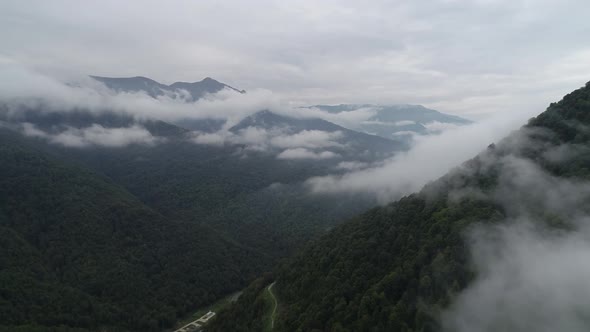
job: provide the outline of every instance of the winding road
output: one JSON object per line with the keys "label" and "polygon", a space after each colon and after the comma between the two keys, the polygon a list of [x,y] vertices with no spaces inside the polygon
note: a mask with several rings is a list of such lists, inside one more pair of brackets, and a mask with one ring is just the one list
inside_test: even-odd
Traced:
{"label": "winding road", "polygon": [[275,282],[273,282],[273,283],[269,285],[267,289],[272,298],[274,302],[274,305],[273,310],[271,316],[271,329],[274,329],[274,323],[275,315],[278,305],[277,299],[276,298],[272,292],[272,287],[274,286]]}

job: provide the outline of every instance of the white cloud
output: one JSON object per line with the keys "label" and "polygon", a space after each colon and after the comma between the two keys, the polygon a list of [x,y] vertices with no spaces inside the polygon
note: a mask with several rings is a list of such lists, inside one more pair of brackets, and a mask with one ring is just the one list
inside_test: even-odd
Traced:
{"label": "white cloud", "polygon": [[22,131],[26,136],[44,138],[49,137],[49,134],[45,133],[45,132],[37,128],[34,124],[28,123],[23,123],[21,124],[22,128],[21,127]]}
{"label": "white cloud", "polygon": [[[261,87],[270,88],[283,99],[301,104],[320,103],[419,103],[446,112],[479,116],[505,109],[537,109],[585,82],[590,77],[588,46],[579,42],[579,37],[588,31],[590,24],[584,15],[590,8],[587,0],[491,1],[447,1],[415,2],[381,1],[361,4],[352,0],[321,2],[306,0],[287,5],[279,1],[257,0],[246,3],[235,1],[227,5],[210,2],[131,2],[124,8],[115,0],[83,5],[72,0],[34,1],[26,3],[10,1],[0,3],[0,33],[4,42],[0,57],[2,63],[18,62],[49,73],[97,74],[107,76],[147,76],[169,83],[179,80],[194,81],[210,75],[231,85],[251,91]],[[217,33],[219,21],[224,23],[224,34]],[[159,41],[158,47],[154,47],[153,39]],[[115,11],[119,19],[112,19]]]}
{"label": "white cloud", "polygon": [[394,123],[394,125],[399,126],[412,125],[416,123],[417,122],[407,120],[405,121],[398,121]]}
{"label": "white cloud", "polygon": [[279,159],[318,159],[316,160],[323,159],[329,159],[333,158],[338,157],[338,154],[330,151],[315,152],[304,148],[296,148],[290,149],[285,150],[276,156]]}
{"label": "white cloud", "polygon": [[412,131],[398,131],[392,134],[394,136],[412,136],[416,135],[416,132]]}
{"label": "white cloud", "polygon": [[235,123],[245,117],[263,109],[275,109],[279,110],[283,108],[278,100],[270,91],[262,90],[256,90],[243,94],[228,90],[224,90],[196,101],[188,103],[183,100],[166,95],[153,98],[144,93],[116,93],[108,89],[103,85],[87,77],[77,77],[73,83],[65,83],[56,79],[13,64],[6,65],[0,64],[0,76],[5,78],[0,83],[0,99],[15,111],[21,106],[41,109],[45,112],[61,112],[81,109],[98,113],[106,110],[131,115],[141,119],[149,118],[170,121],[181,119],[200,119],[211,118],[228,120],[228,126]]}
{"label": "white cloud", "polygon": [[192,141],[197,144],[212,145],[222,145],[226,143],[226,136],[220,133],[199,133],[201,134],[197,134],[192,137]]}
{"label": "white cloud", "polygon": [[340,146],[342,145],[335,141],[343,136],[341,131],[330,132],[315,130],[304,130],[292,135],[277,136],[270,139],[270,145],[281,148],[289,148],[300,147],[313,149]]}
{"label": "white cloud", "polygon": [[445,123],[436,121],[428,123],[422,125],[427,129],[428,132],[436,134],[438,133],[442,133],[444,131],[452,129],[455,129],[460,126],[460,125],[452,123]]}
{"label": "white cloud", "polygon": [[252,146],[257,146],[261,148],[267,147],[268,145],[269,136],[273,135],[273,130],[267,130],[263,128],[253,127],[249,127],[240,130],[237,135],[230,134],[231,140],[235,143],[246,144]]}
{"label": "white cloud", "polygon": [[360,108],[337,113],[332,113],[315,108],[296,108],[288,111],[288,115],[293,117],[308,118],[317,118],[332,122],[346,128],[357,128],[359,124],[367,121],[378,113],[373,107],[362,107]]}
{"label": "white cloud", "polygon": [[587,224],[577,231],[572,233],[542,230],[527,221],[521,220],[510,225],[491,227],[481,227],[471,232],[471,249],[478,273],[478,277],[468,289],[461,293],[453,305],[443,316],[443,323],[448,331],[466,332],[477,331],[481,332],[504,331],[534,331],[547,332],[558,331],[579,332],[588,331],[588,318],[590,314],[590,289],[587,285],[590,278],[590,230]]}
{"label": "white cloud", "polygon": [[89,127],[79,129],[70,127],[63,131],[55,134],[42,131],[30,123],[24,123],[22,126],[23,133],[28,136],[37,137],[47,139],[50,143],[62,145],[68,147],[76,147],[78,148],[90,146],[121,147],[133,144],[146,144],[151,145],[161,140],[152,136],[151,133],[141,126],[135,125],[129,127],[117,128],[106,128],[100,125],[96,124]]}
{"label": "white cloud", "polygon": [[[445,330],[461,332],[474,331],[488,332],[497,331],[587,331],[590,317],[590,291],[587,286],[590,275],[590,222],[587,205],[590,198],[590,183],[578,177],[572,178],[552,174],[546,169],[554,169],[546,163],[565,164],[573,155],[582,156],[588,151],[576,145],[553,145],[550,131],[529,128],[512,135],[493,148],[479,155],[477,170],[485,174],[490,171],[498,177],[493,191],[485,193],[478,188],[466,188],[471,198],[478,197],[499,206],[506,217],[502,222],[481,222],[468,229],[466,239],[476,277],[454,300],[451,306],[443,311],[441,318]],[[537,158],[532,159],[525,158],[531,151],[535,151]],[[462,171],[473,171],[467,165]],[[480,191],[475,196],[469,189]],[[541,161],[536,159],[541,156],[548,159]]]}
{"label": "white cloud", "polygon": [[224,129],[214,133],[196,133],[192,134],[192,141],[197,144],[217,145],[230,144],[234,144],[245,145],[247,150],[258,151],[277,152],[280,159],[325,159],[334,157],[336,154],[332,152],[326,151],[320,153],[312,152],[315,150],[329,148],[335,148],[342,149],[347,147],[337,141],[343,137],[342,132],[338,131],[331,132],[316,130],[304,130],[294,133],[290,133],[290,128],[272,128],[268,129],[251,126],[240,130],[235,133]]}
{"label": "white cloud", "polygon": [[458,127],[434,136],[415,136],[414,144],[408,152],[398,154],[381,165],[347,173],[343,175],[333,175],[310,178],[306,182],[312,192],[325,193],[352,192],[374,193],[383,203],[396,199],[402,195],[414,192],[421,188],[428,182],[434,180],[443,175],[452,168],[471,158],[492,143],[497,141],[505,136],[511,131],[517,128],[519,123],[524,124],[531,114],[516,113],[502,113],[493,118],[477,123]]}
{"label": "white cloud", "polygon": [[414,121],[408,120],[392,122],[383,121],[375,120],[366,120],[368,121],[363,121],[362,124],[371,125],[375,125],[388,126],[395,127],[411,125],[416,124],[416,122]]}
{"label": "white cloud", "polygon": [[[0,99],[9,106],[9,111],[18,112],[22,107],[39,109],[45,112],[62,112],[84,110],[96,113],[107,111],[120,113],[133,116],[138,119],[158,119],[171,122],[189,119],[219,119],[227,121],[222,129],[226,131],[241,120],[262,110],[270,110],[275,113],[294,118],[318,118],[353,128],[363,121],[375,115],[373,108],[363,108],[337,114],[327,112],[314,108],[293,107],[282,101],[270,91],[258,89],[242,94],[227,89],[214,94],[210,94],[194,102],[189,102],[177,96],[167,94],[154,98],[142,92],[130,93],[116,93],[97,81],[85,76],[69,77],[72,81],[67,83],[13,63],[7,64],[0,63],[0,76],[5,77],[0,83]],[[296,140],[308,135],[320,135],[317,130],[290,138]],[[285,142],[277,141],[277,144],[287,147]],[[199,140],[207,141],[206,136]]]}
{"label": "white cloud", "polygon": [[354,161],[341,161],[336,167],[336,169],[352,171],[350,170],[357,170],[365,168],[369,166],[369,164],[364,162]]}

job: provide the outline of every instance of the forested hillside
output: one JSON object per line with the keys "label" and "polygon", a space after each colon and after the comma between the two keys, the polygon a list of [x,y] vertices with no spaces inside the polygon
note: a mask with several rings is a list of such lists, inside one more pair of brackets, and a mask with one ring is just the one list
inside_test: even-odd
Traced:
{"label": "forested hillside", "polygon": [[[324,233],[342,220],[374,204],[370,197],[354,196],[311,195],[302,183],[311,176],[337,172],[334,168],[339,160],[293,160],[276,158],[281,149],[269,151],[248,150],[245,144],[197,144],[191,140],[194,132],[158,120],[137,118],[114,112],[79,109],[60,112],[26,107],[15,110],[5,105],[0,108],[2,143],[0,220],[7,239],[3,245],[7,260],[0,262],[0,271],[7,279],[1,320],[8,330],[23,326],[24,330],[37,326],[42,330],[54,327],[91,329],[156,330],[170,326],[187,313],[242,288],[263,272],[271,269],[278,260],[291,254],[308,240]],[[399,145],[387,146],[391,141],[349,131],[350,139],[345,138],[343,146],[360,136],[360,150],[372,149],[370,139],[381,142],[375,152],[395,151]],[[71,306],[82,299],[91,307],[86,311],[73,310]],[[16,259],[11,251],[29,253],[30,258]],[[71,289],[73,299],[51,289]],[[294,128],[293,136],[307,128]],[[344,129],[330,124],[333,131]],[[280,121],[291,121],[281,116]],[[15,263],[18,270],[10,269]]]}
{"label": "forested hillside", "polygon": [[311,175],[330,173],[332,164],[314,160],[293,161],[277,159],[274,155],[262,152],[252,152],[247,158],[235,153],[235,146],[220,147],[195,144],[181,140],[172,140],[153,146],[133,146],[117,149],[101,148],[76,150],[51,147],[51,151],[83,163],[94,170],[106,175],[138,197],[146,204],[169,218],[208,225],[230,236],[240,243],[257,248],[274,257],[283,257],[297,248],[308,239],[335,225],[344,218],[353,215],[375,203],[370,197],[342,195],[338,196],[322,195],[311,195],[302,184]]}
{"label": "forested hillside", "polygon": [[[480,228],[514,224],[524,220],[545,230],[543,234],[560,236],[584,227],[590,200],[585,181],[590,178],[590,83],[551,106],[521,129],[438,180],[428,185],[420,192],[403,198],[386,206],[373,209],[340,226],[311,244],[276,270],[276,290],[280,304],[276,331],[437,331],[443,329],[455,330],[459,324],[444,315],[456,297],[477,278],[470,252],[470,234]],[[257,307],[244,300],[220,315],[212,330],[241,330],[259,318]],[[517,321],[500,316],[486,325],[488,331],[522,330]]]}
{"label": "forested hillside", "polygon": [[12,331],[55,330],[73,328],[90,329],[158,331],[173,324],[180,315],[212,301],[244,284],[266,268],[264,255],[243,247],[201,224],[166,218],[108,179],[73,163],[65,162],[35,148],[37,143],[8,130],[0,130],[0,238],[0,330]]}

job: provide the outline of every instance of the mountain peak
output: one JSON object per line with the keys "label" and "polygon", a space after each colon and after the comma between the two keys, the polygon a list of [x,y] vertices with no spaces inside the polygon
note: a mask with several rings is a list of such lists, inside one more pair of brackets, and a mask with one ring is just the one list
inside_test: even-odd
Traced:
{"label": "mountain peak", "polygon": [[219,83],[220,82],[210,77],[206,77],[200,82],[215,82]]}
{"label": "mountain peak", "polygon": [[112,90],[119,92],[144,92],[154,98],[158,97],[170,92],[178,92],[178,90],[186,90],[190,95],[189,101],[195,101],[201,98],[207,94],[213,94],[225,89],[229,89],[239,93],[245,93],[245,91],[237,89],[216,80],[210,77],[205,77],[203,80],[191,83],[179,81],[168,85],[163,84],[149,78],[141,76],[119,78],[95,76],[91,75],[90,77],[102,83]]}

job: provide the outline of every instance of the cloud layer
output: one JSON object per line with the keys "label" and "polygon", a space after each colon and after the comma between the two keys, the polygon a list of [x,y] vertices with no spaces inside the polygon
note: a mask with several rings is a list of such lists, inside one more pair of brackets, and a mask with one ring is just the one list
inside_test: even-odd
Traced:
{"label": "cloud layer", "polygon": [[207,96],[194,102],[189,102],[166,95],[153,98],[144,93],[116,93],[108,89],[103,85],[85,76],[77,76],[70,82],[61,81],[57,79],[23,67],[17,64],[0,64],[0,74],[4,79],[0,81],[0,100],[16,110],[22,106],[41,109],[45,112],[61,112],[75,110],[84,110],[96,113],[106,111],[123,113],[141,119],[159,119],[167,121],[173,121],[186,118],[195,119],[222,119],[236,122],[247,116],[264,109],[283,109],[278,100],[270,91],[262,90],[251,91],[246,94],[241,94],[231,91],[223,90],[216,94]]}
{"label": "cloud layer", "polygon": [[385,162],[372,167],[356,170],[340,175],[334,175],[311,178],[306,182],[311,191],[319,193],[355,192],[374,193],[384,203],[394,200],[405,194],[411,193],[419,190],[427,183],[434,180],[443,175],[453,168],[474,156],[490,144],[496,142],[526,122],[533,113],[509,113],[503,112],[485,121],[444,131],[441,135],[421,136],[415,137],[414,144],[410,150],[404,153],[400,153]]}
{"label": "cloud layer", "polygon": [[587,286],[590,275],[590,230],[588,226],[588,220],[584,220],[584,226],[576,232],[570,233],[549,232],[539,228],[529,221],[520,220],[508,226],[479,228],[471,234],[471,250],[478,274],[476,281],[458,297],[452,308],[444,316],[447,331],[467,332],[476,331],[482,332],[503,331],[537,331],[546,332],[557,331],[580,332],[587,331],[590,324],[590,290]]}
{"label": "cloud layer", "polygon": [[[479,156],[480,171],[498,174],[497,185],[493,191],[485,194],[481,191],[476,195],[472,192],[455,193],[455,199],[465,194],[494,202],[503,208],[506,218],[500,223],[489,223],[482,221],[468,230],[466,238],[476,276],[474,281],[456,298],[450,308],[442,313],[442,322],[445,330],[462,332],[475,331],[485,332],[500,331],[587,331],[590,324],[590,291],[587,286],[590,275],[590,211],[587,203],[590,199],[590,182],[581,179],[555,176],[540,166],[551,168],[556,165],[567,163],[569,158],[588,150],[576,145],[552,145],[549,131],[527,130],[515,134]],[[533,151],[545,160],[523,158]],[[546,136],[547,140],[533,139]]]}
{"label": "cloud layer", "polygon": [[146,76],[168,83],[180,80],[195,81],[211,76],[231,85],[251,91],[258,88],[270,89],[283,99],[301,104],[320,103],[405,103],[422,104],[448,113],[469,114],[475,117],[505,109],[537,109],[587,81],[590,76],[590,48],[578,39],[590,32],[590,25],[585,14],[590,10],[587,0],[487,0],[465,1],[434,0],[426,2],[376,1],[362,4],[356,1],[321,1],[303,0],[288,3],[274,0],[215,2],[174,1],[165,3],[154,1],[131,1],[122,6],[119,1],[109,0],[88,4],[70,0],[34,1],[5,1],[0,4],[0,32],[3,41],[0,62],[16,61],[33,68],[66,76],[70,74],[94,74],[106,76]]}
{"label": "cloud layer", "polygon": [[294,148],[285,150],[276,156],[279,159],[313,159],[317,160],[334,158],[338,156],[336,153],[329,151],[316,152],[303,148]]}
{"label": "cloud layer", "polygon": [[27,136],[43,138],[54,144],[62,145],[68,147],[80,148],[92,146],[115,147],[123,147],[132,144],[141,144],[152,145],[163,139],[151,136],[151,133],[143,127],[135,125],[129,127],[115,128],[106,128],[97,124],[84,128],[74,128],[70,127],[65,130],[58,133],[49,133],[44,131],[29,123],[23,123],[21,130]]}

